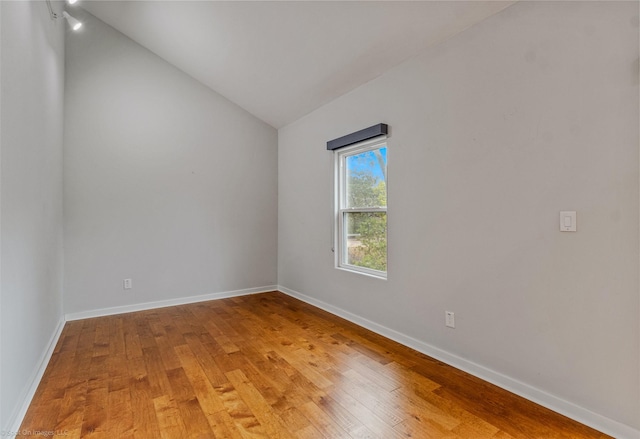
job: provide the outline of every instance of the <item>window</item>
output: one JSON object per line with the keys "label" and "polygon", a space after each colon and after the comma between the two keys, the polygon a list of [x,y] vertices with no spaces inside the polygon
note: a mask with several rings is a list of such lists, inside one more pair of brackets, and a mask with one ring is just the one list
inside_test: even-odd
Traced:
{"label": "window", "polygon": [[384,278],[387,276],[387,150],[386,139],[378,139],[362,142],[350,147],[340,149],[335,152],[336,158],[335,168],[336,178],[336,221],[337,267]]}

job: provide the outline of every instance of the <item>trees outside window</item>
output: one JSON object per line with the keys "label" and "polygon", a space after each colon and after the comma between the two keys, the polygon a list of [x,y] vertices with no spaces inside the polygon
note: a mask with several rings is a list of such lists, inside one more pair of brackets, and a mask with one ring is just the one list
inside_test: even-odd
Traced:
{"label": "trees outside window", "polygon": [[373,142],[366,142],[337,152],[336,166],[338,195],[337,204],[338,267],[386,278],[387,268],[387,146],[385,141],[378,140]]}

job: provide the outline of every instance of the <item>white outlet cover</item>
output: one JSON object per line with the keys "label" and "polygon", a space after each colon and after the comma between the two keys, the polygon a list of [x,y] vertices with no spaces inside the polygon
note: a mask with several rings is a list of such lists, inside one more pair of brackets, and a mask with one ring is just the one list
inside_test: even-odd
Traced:
{"label": "white outlet cover", "polygon": [[445,324],[446,326],[451,328],[455,328],[455,316],[454,312],[446,311],[445,314]]}

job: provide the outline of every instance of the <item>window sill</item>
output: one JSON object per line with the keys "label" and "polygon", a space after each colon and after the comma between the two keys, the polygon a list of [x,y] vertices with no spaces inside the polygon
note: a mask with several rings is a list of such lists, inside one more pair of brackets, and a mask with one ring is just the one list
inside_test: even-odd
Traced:
{"label": "window sill", "polygon": [[335,268],[339,270],[347,272],[365,276],[385,281],[388,280],[388,275],[385,273],[378,274],[378,273],[372,271],[372,272],[361,270],[362,269],[351,268],[351,266],[336,266]]}

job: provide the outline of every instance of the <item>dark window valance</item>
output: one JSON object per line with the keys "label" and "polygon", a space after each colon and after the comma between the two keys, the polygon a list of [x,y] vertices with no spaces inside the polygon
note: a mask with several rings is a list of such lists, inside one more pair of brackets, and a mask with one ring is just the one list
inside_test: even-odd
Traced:
{"label": "dark window valance", "polygon": [[388,125],[381,123],[378,124],[327,142],[327,150],[333,150],[351,145],[366,140],[374,138],[379,136],[388,134]]}

